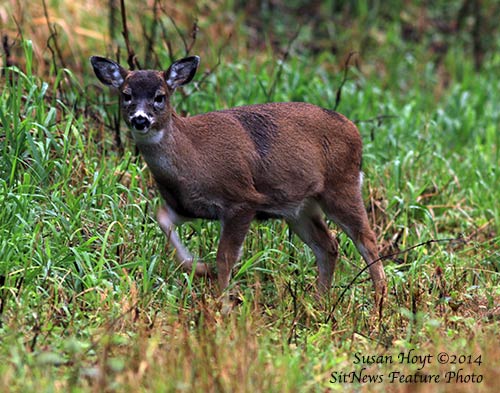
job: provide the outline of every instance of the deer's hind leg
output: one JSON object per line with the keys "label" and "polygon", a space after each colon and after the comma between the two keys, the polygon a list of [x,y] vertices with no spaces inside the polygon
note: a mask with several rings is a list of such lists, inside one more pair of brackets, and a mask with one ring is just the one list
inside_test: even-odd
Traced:
{"label": "deer's hind leg", "polygon": [[[328,217],[341,227],[352,240],[368,266],[371,278],[375,287],[377,303],[382,302],[386,294],[387,288],[386,277],[382,263],[379,258],[375,234],[370,228],[359,185],[354,186],[345,182],[345,185],[336,185],[335,189],[323,194],[321,198],[321,205]],[[353,194],[353,187],[356,192]]]}
{"label": "deer's hind leg", "polygon": [[317,202],[310,200],[297,216],[286,219],[289,226],[301,239],[305,243],[309,246],[315,255],[318,268],[317,290],[320,295],[326,295],[331,287],[338,254],[338,244],[336,240],[332,235],[323,217],[323,214]]}

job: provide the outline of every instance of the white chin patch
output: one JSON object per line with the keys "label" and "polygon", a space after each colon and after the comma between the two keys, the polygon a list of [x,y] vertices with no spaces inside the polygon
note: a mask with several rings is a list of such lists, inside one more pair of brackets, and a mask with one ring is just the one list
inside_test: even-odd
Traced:
{"label": "white chin patch", "polygon": [[132,134],[134,139],[136,143],[147,144],[155,144],[160,142],[163,136],[163,130],[152,129],[151,125],[150,127],[145,129],[139,130],[132,128]]}

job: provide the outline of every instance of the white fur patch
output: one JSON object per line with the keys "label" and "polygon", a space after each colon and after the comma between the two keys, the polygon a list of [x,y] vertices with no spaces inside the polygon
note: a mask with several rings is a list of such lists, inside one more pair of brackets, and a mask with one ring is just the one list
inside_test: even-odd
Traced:
{"label": "white fur patch", "polygon": [[108,67],[108,71],[110,71],[108,75],[111,74],[111,85],[115,87],[116,88],[118,88],[123,84],[124,80],[123,76],[122,76],[118,67],[113,66],[109,66],[111,67]]}
{"label": "white fur patch", "polygon": [[178,74],[173,68],[175,67],[172,67],[167,81],[167,85],[171,88],[175,88],[176,86],[175,81],[178,75]]}
{"label": "white fur patch", "polygon": [[147,114],[144,110],[140,109],[136,111],[132,117],[131,115],[131,119],[137,117],[143,117],[147,119],[151,123],[153,122],[153,118]]}
{"label": "white fur patch", "polygon": [[[158,130],[154,130],[150,127],[149,129],[140,131],[136,130],[132,127],[132,134],[134,139],[136,143],[141,144],[156,144],[160,143],[163,137],[164,133],[164,129]],[[148,164],[149,166],[149,161]]]}
{"label": "white fur patch", "polygon": [[113,78],[118,82],[121,84],[123,83],[123,76],[122,78],[121,74],[118,69],[115,68],[113,72]]}

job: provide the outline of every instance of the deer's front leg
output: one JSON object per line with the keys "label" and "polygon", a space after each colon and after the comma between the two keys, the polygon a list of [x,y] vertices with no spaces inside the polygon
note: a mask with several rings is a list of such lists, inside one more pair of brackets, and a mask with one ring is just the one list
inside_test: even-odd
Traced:
{"label": "deer's front leg", "polygon": [[221,235],[217,253],[216,261],[218,273],[218,282],[220,290],[223,291],[229,284],[232,269],[234,265],[239,258],[241,253],[242,244],[247,233],[251,222],[254,216],[254,212],[243,212],[239,211],[232,214],[222,220],[221,225]]}
{"label": "deer's front leg", "polygon": [[169,244],[175,251],[175,258],[183,270],[190,273],[194,270],[196,276],[202,276],[211,277],[212,275],[208,265],[197,260],[194,264],[194,259],[190,252],[187,250],[181,242],[178,234],[175,228],[175,213],[170,210],[167,205],[164,207],[160,208],[157,214],[157,219],[160,227],[167,237]]}

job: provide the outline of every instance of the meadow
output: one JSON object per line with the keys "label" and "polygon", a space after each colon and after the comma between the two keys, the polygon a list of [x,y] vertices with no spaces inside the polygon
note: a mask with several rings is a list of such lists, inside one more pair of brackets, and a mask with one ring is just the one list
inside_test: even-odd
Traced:
{"label": "meadow", "polygon": [[[296,32],[282,32],[290,14],[274,26],[274,33],[258,35],[232,2],[187,2],[181,8],[156,8],[160,2],[148,1],[146,8],[128,4],[128,42],[107,18],[107,2],[89,1],[84,5],[49,1],[27,6],[11,0],[0,6],[0,17],[6,26],[0,87],[0,392],[160,392],[173,391],[248,392],[379,391],[493,391],[500,374],[500,204],[499,154],[500,94],[500,51],[486,49],[479,65],[466,29],[452,39],[441,32],[447,51],[432,51],[437,28],[430,23],[419,40],[405,40],[401,28],[422,10],[420,3],[396,18],[381,17],[384,10],[359,7],[349,28],[335,30],[336,51],[325,50],[324,40],[312,40],[322,27],[305,24]],[[119,122],[117,97],[97,83],[87,58],[91,55],[120,55],[123,65],[134,47],[137,65],[157,67],[188,53],[201,55],[202,63],[193,83],[175,94],[173,101],[178,113],[188,115],[252,103],[276,101],[304,101],[339,111],[356,122],[364,139],[364,197],[388,278],[389,291],[381,319],[374,310],[372,286],[363,260],[347,236],[331,224],[340,245],[340,256],[327,308],[317,307],[313,288],[317,273],[312,252],[278,220],[253,223],[230,286],[238,301],[230,315],[222,314],[215,284],[179,271],[154,216],[161,202],[148,169],[136,151],[127,128]],[[194,254],[214,264],[220,226],[215,222],[197,221],[181,226],[180,236]],[[441,13],[440,2],[428,12]],[[493,1],[482,4],[496,12]],[[498,34],[491,44],[500,46]]]}

